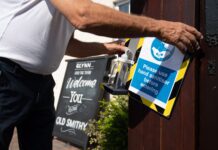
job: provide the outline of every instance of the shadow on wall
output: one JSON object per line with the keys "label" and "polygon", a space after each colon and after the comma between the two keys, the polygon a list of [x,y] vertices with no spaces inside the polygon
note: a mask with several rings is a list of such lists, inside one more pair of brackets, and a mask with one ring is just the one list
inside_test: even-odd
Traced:
{"label": "shadow on wall", "polygon": [[[133,128],[137,126],[148,114],[151,111],[142,104],[134,100],[133,101],[130,97],[129,104],[129,114],[132,114],[130,115],[129,116],[129,128]],[[131,0],[131,13],[136,14],[142,14],[144,7],[147,1],[148,0]],[[136,110],[138,111],[135,111]],[[138,117],[135,117],[136,116]]]}
{"label": "shadow on wall", "polygon": [[132,129],[134,128],[143,121],[145,117],[149,114],[150,111],[151,113],[151,110],[146,107],[144,107],[146,106],[130,98],[129,101],[129,128],[133,128]]}
{"label": "shadow on wall", "polygon": [[141,14],[143,11],[145,4],[147,1],[148,0],[131,0],[131,13],[136,14]]}

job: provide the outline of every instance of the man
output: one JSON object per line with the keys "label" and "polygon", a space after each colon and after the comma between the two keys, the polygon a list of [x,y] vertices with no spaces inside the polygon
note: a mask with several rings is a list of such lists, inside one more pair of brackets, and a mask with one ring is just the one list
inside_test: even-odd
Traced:
{"label": "man", "polygon": [[75,28],[84,31],[100,35],[119,38],[153,36],[177,46],[182,51],[188,50],[193,51],[199,48],[198,40],[202,38],[202,34],[192,27],[181,23],[171,22],[144,17],[131,15],[116,11],[107,7],[94,3],[89,0],[1,0],[0,3],[0,150],[7,150],[12,136],[14,127],[17,127],[20,150],[52,150],[52,132],[54,121],[53,92],[54,82],[50,74],[56,70],[64,54],[68,43],[71,37],[71,45],[70,44],[65,54],[78,57],[82,57],[104,53],[108,54],[123,53],[124,47],[120,45],[112,43],[101,44],[93,43],[84,43],[72,38],[72,35]]}

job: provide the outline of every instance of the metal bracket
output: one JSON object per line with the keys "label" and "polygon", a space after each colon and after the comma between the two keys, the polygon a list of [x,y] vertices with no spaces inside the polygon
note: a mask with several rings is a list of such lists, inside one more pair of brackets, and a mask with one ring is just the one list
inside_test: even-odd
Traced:
{"label": "metal bracket", "polygon": [[206,41],[210,47],[213,47],[218,46],[218,27],[217,29],[218,23],[218,14],[217,16],[218,10],[218,1],[216,0],[206,0],[205,3],[205,18],[206,16],[205,24],[206,30],[205,28],[206,34]]}
{"label": "metal bracket", "polygon": [[216,60],[214,59],[210,60],[208,60],[208,75],[214,76],[214,74],[215,76],[217,71],[216,70],[217,67],[216,66]]}
{"label": "metal bracket", "polygon": [[207,34],[206,35],[206,41],[210,47],[218,46],[218,34],[211,35]]}

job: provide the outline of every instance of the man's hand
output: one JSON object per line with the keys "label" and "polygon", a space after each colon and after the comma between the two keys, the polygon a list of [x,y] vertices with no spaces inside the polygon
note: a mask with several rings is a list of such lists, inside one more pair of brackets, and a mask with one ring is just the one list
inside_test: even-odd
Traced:
{"label": "man's hand", "polygon": [[66,55],[72,56],[75,57],[86,57],[95,55],[108,54],[108,55],[119,54],[119,55],[124,53],[126,48],[123,42],[119,42],[103,43],[95,43],[97,42],[89,43],[80,41],[72,37],[69,43],[68,47],[66,51]]}
{"label": "man's hand", "polygon": [[160,30],[160,35],[157,37],[164,41],[174,45],[178,47],[182,52],[188,51],[193,52],[196,50],[200,49],[199,41],[202,39],[203,39],[203,35],[195,29],[195,28],[185,24],[177,22],[172,22],[160,20],[159,22]]}
{"label": "man's hand", "polygon": [[110,55],[116,54],[120,55],[124,53],[126,49],[125,45],[124,47],[125,43],[122,41],[114,41],[116,42],[106,43],[104,45],[107,51],[107,54]]}

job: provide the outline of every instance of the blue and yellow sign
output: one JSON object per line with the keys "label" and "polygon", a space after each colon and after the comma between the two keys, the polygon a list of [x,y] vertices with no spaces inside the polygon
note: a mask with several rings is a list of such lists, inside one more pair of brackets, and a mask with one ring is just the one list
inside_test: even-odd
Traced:
{"label": "blue and yellow sign", "polygon": [[179,51],[179,49],[172,45],[166,43],[155,38],[150,37],[148,38],[143,38],[139,40],[138,46],[140,50],[141,50],[136,64],[131,68],[131,72],[129,78],[130,83],[129,88],[130,94],[130,98],[137,99],[150,108],[166,117],[169,117],[173,107],[175,101],[181,86],[186,71],[190,62],[190,58],[187,57]]}

